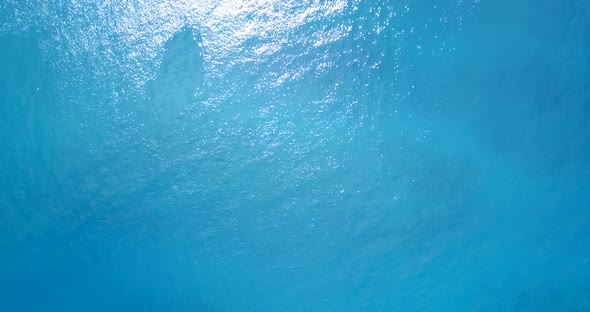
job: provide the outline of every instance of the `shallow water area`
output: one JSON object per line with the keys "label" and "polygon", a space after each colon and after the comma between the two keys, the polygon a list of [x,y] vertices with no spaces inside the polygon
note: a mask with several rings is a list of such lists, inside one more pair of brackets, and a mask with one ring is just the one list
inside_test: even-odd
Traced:
{"label": "shallow water area", "polygon": [[583,1],[490,1],[486,0],[416,1],[182,1],[4,0],[0,5],[0,301],[1,311],[472,311],[584,311],[589,309],[590,273],[590,163],[590,58],[590,5]]}

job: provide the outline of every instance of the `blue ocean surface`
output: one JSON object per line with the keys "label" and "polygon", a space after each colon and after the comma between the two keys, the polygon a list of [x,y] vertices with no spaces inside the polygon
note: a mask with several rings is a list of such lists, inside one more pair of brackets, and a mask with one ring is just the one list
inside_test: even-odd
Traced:
{"label": "blue ocean surface", "polygon": [[578,0],[240,0],[1,0],[0,11],[0,311],[590,311],[590,1]]}

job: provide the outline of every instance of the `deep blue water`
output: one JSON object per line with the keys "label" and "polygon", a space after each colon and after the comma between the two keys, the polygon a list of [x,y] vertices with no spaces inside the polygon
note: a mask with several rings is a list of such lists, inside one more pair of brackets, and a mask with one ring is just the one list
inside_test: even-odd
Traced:
{"label": "deep blue water", "polygon": [[590,311],[590,2],[579,0],[230,1],[180,1],[2,0],[0,12],[0,311]]}

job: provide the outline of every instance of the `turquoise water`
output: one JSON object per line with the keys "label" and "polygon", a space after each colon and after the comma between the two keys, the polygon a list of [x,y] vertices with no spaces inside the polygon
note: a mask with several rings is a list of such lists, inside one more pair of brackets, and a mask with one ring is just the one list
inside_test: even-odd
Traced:
{"label": "turquoise water", "polygon": [[590,2],[578,0],[320,1],[176,1],[3,0],[0,9],[0,311],[589,311],[590,301]]}

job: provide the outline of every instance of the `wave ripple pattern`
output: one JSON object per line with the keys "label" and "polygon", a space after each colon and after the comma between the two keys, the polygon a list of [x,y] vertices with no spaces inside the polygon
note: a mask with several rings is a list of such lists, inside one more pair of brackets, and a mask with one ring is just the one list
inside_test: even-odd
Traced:
{"label": "wave ripple pattern", "polygon": [[590,311],[590,2],[579,0],[365,0],[103,0],[1,0],[0,5],[0,311],[14,311]]}

